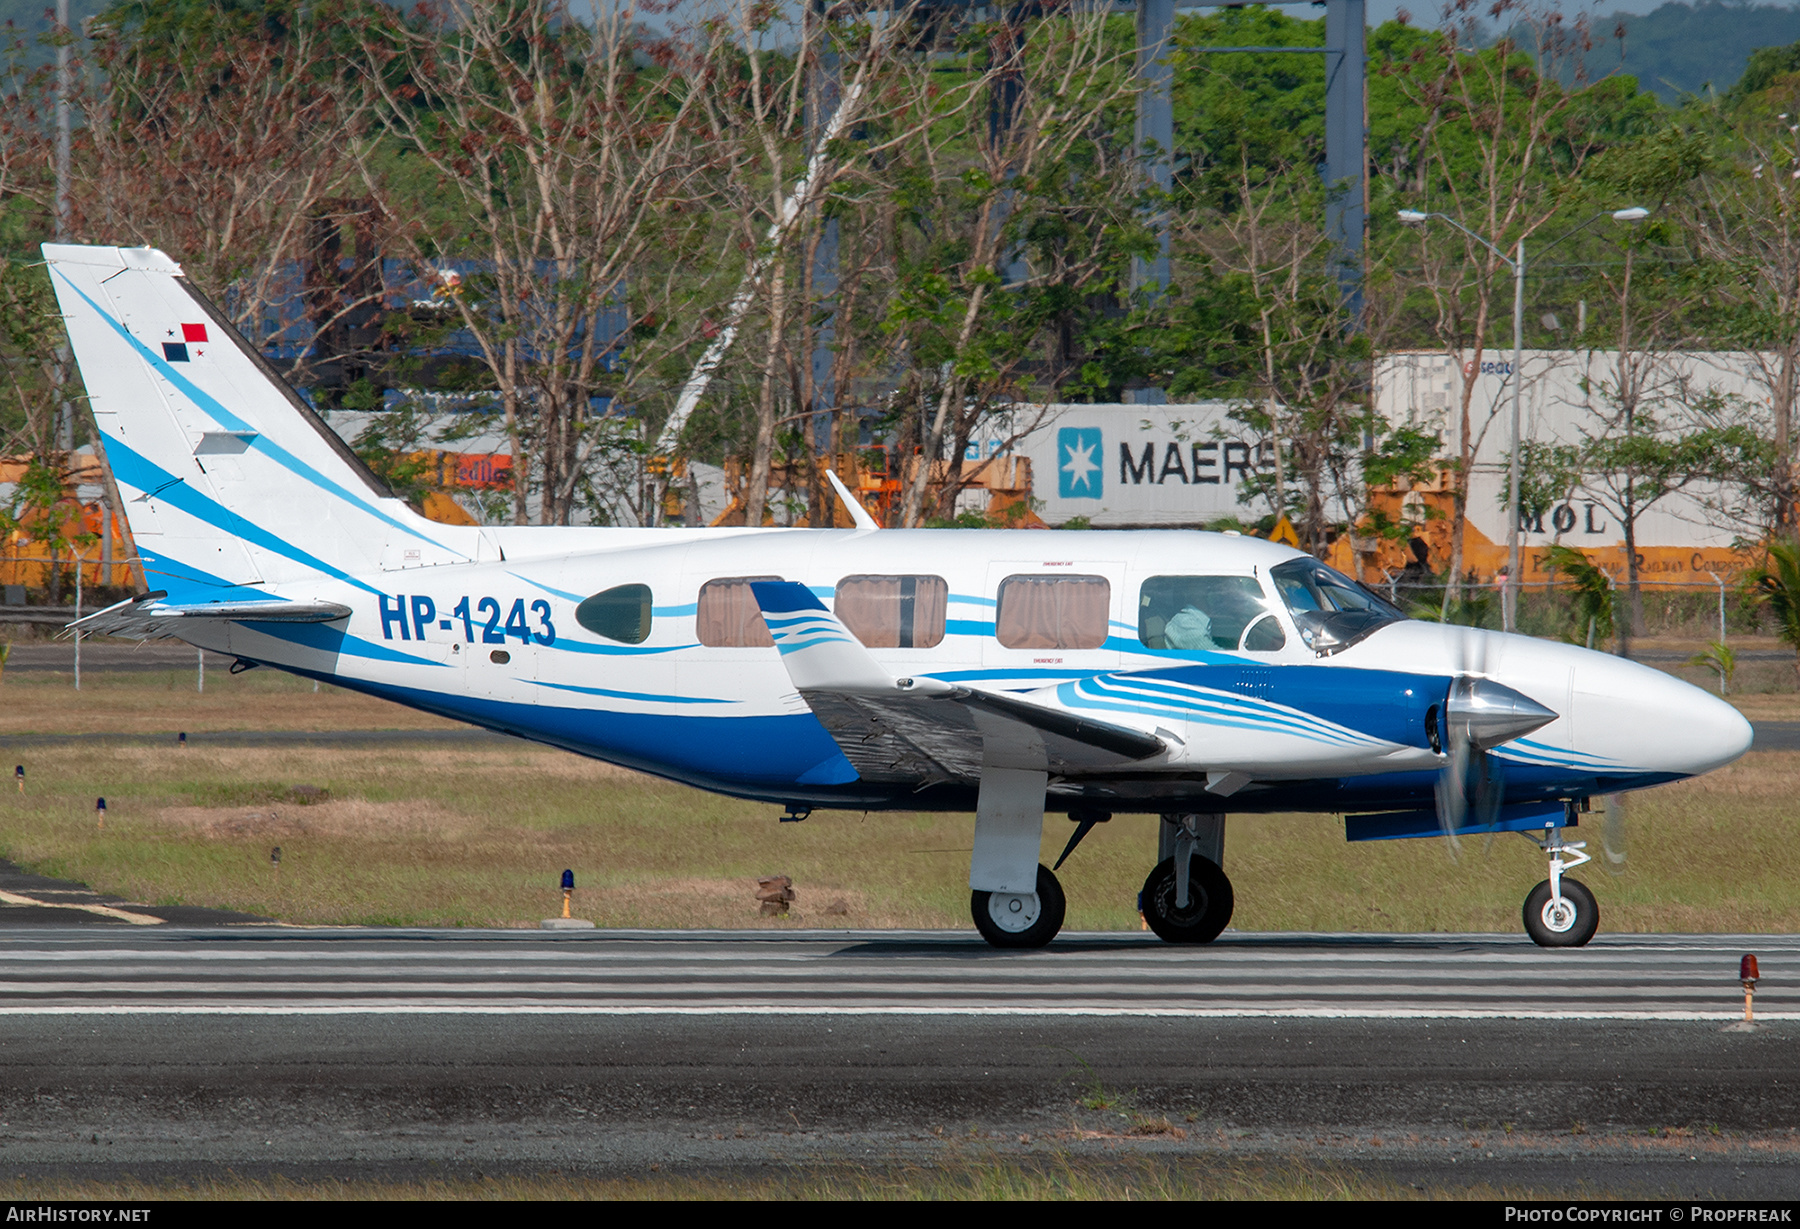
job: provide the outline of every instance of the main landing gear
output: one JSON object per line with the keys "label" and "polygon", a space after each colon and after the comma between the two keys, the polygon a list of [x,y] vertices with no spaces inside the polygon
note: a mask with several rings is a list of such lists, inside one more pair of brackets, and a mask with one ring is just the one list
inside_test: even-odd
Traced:
{"label": "main landing gear", "polygon": [[1145,923],[1163,940],[1173,943],[1208,943],[1217,937],[1228,925],[1234,909],[1233,889],[1222,868],[1224,817],[1219,815],[1164,815],[1159,851],[1164,856],[1145,881],[1139,903]]}
{"label": "main landing gear", "polygon": [[1597,931],[1599,916],[1597,904],[1591,891],[1579,881],[1565,876],[1566,871],[1593,860],[1585,851],[1585,842],[1567,842],[1563,839],[1564,827],[1551,828],[1539,844],[1549,858],[1549,878],[1532,889],[1523,906],[1523,923],[1528,934],[1538,945],[1546,947],[1579,947],[1589,942]]}
{"label": "main landing gear", "polygon": [[[971,914],[978,932],[994,948],[1025,949],[1044,947],[1058,934],[1065,917],[1066,899],[1056,874],[1036,861],[1041,842],[1047,773],[985,764],[978,801],[970,874]],[[1157,864],[1145,882],[1139,903],[1146,925],[1165,941],[1182,945],[1214,941],[1230,922],[1234,907],[1233,888],[1223,871],[1224,815],[1169,814],[1162,817]],[[1062,855],[1065,860],[1094,825],[1108,821],[1111,814],[1079,808],[1069,813],[1078,826]]]}
{"label": "main landing gear", "polygon": [[977,929],[990,945],[1001,948],[1035,948],[1045,946],[1059,931],[1065,918],[1066,900],[1058,878],[1051,870],[1039,864],[1036,869],[1036,893],[973,890],[971,896],[971,912]]}

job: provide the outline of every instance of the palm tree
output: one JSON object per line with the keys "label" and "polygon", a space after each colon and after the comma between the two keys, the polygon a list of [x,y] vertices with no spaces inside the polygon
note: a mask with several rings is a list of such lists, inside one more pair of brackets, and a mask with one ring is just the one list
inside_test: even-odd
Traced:
{"label": "palm tree", "polygon": [[1615,624],[1615,593],[1612,578],[1580,550],[1554,543],[1547,548],[1538,565],[1563,574],[1573,586],[1573,616],[1575,623],[1574,639],[1580,644],[1584,635],[1587,647],[1592,648],[1597,639],[1604,640],[1612,636]]}
{"label": "palm tree", "polygon": [[1797,652],[1796,667],[1800,672],[1800,542],[1770,542],[1764,566],[1750,573],[1746,579],[1746,586],[1757,602],[1767,609],[1773,617],[1778,638]]}

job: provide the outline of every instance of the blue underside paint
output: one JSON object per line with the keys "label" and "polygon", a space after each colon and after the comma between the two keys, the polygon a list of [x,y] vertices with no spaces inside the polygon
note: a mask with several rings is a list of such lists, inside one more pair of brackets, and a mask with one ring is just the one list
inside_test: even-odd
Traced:
{"label": "blue underside paint", "polygon": [[[1347,841],[1402,839],[1445,835],[1435,810],[1422,809],[1393,813],[1347,816],[1345,821]],[[1469,824],[1457,829],[1457,836],[1469,836],[1512,831],[1540,831],[1563,824],[1566,810],[1560,802],[1502,806],[1492,824]]]}
{"label": "blue underside paint", "polygon": [[[385,685],[282,665],[291,671],[446,716],[720,793],[808,806],[968,812],[976,801],[972,783],[949,783],[927,787],[863,782],[826,731],[810,713],[776,717],[724,717],[636,714],[513,703]],[[1235,813],[1399,811],[1426,813],[1434,802],[1437,773],[1424,771],[1270,784],[1225,799],[1203,792],[1203,781],[1193,784],[1192,804]],[[1509,809],[1554,803],[1559,813],[1561,799],[1640,788],[1679,779],[1679,774],[1617,773],[1599,777],[1574,770],[1501,763]],[[1107,807],[1117,811],[1174,811],[1190,804],[1165,794],[1139,801],[1108,795]],[[1079,799],[1051,797],[1051,811],[1073,805]]]}
{"label": "blue underside paint", "polygon": [[[854,784],[859,776],[830,736],[812,714],[774,717],[721,717],[627,713],[512,703],[466,696],[450,696],[409,688],[362,684],[359,689],[424,709],[724,793],[763,792],[769,787],[796,786],[830,787]],[[821,802],[841,796],[834,792],[822,796]]]}

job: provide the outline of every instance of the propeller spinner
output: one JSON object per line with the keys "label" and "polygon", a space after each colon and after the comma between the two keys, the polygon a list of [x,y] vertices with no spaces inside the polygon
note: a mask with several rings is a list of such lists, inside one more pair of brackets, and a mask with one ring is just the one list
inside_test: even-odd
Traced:
{"label": "propeller spinner", "polygon": [[1500,766],[1488,753],[1492,748],[1528,734],[1557,719],[1559,714],[1513,689],[1487,678],[1460,676],[1451,683],[1446,704],[1447,759],[1436,790],[1438,818],[1454,854],[1460,849],[1455,833],[1464,827],[1472,803],[1478,826],[1492,825],[1503,801],[1503,778]]}

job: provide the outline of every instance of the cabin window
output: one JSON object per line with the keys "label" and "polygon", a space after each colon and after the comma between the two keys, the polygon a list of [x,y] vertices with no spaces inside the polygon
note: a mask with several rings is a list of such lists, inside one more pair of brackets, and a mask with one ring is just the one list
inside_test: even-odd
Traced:
{"label": "cabin window", "polygon": [[1146,647],[1159,650],[1221,650],[1274,651],[1285,646],[1285,633],[1270,613],[1260,583],[1252,576],[1158,576],[1147,579],[1141,589],[1139,607],[1139,639]]}
{"label": "cabin window", "polygon": [[579,625],[598,636],[628,644],[640,644],[649,637],[652,620],[652,593],[648,586],[639,583],[614,587],[590,596],[577,606],[576,619]]}
{"label": "cabin window", "polygon": [[751,586],[753,581],[779,581],[779,576],[756,576],[711,580],[700,589],[696,613],[696,634],[701,644],[710,647],[774,647]]}
{"label": "cabin window", "polygon": [[926,575],[889,576],[859,575],[842,578],[835,588],[834,613],[865,646],[872,648],[931,648],[939,645],[945,634],[948,583],[941,577]]}
{"label": "cabin window", "polygon": [[995,636],[1004,647],[1023,649],[1091,649],[1100,647],[1106,640],[1110,609],[1110,583],[1103,577],[1074,575],[1070,576],[1013,576],[1004,580],[999,589]]}

